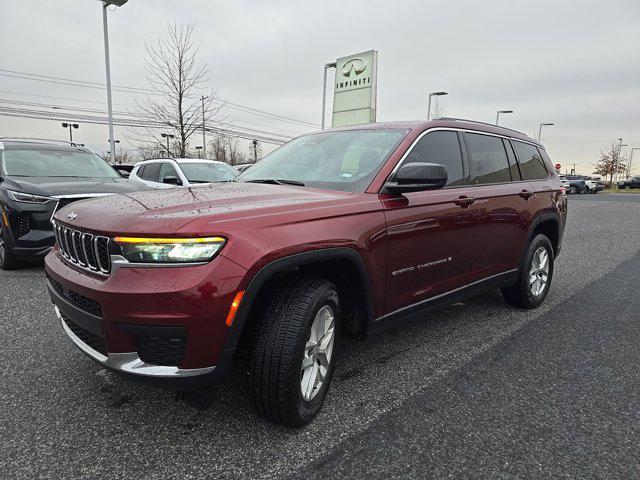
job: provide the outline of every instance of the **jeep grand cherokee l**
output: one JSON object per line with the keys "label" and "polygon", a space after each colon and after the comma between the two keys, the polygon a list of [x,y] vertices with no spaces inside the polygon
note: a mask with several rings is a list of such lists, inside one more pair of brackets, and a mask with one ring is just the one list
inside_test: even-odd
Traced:
{"label": "jeep grand cherokee l", "polygon": [[56,247],[46,258],[48,288],[65,333],[83,352],[99,364],[128,377],[183,390],[213,383],[227,371],[235,352],[245,345],[252,354],[248,388],[260,416],[295,427],[308,423],[321,408],[331,381],[340,337],[347,335],[362,338],[489,288],[500,288],[507,303],[533,309],[542,303],[549,290],[565,227],[566,203],[557,174],[543,146],[522,133],[480,123],[450,119],[416,123],[389,123],[328,130],[293,139],[229,183],[141,193],[87,201],[55,214]]}
{"label": "jeep grand cherokee l", "polygon": [[0,139],[0,208],[1,212],[0,233],[0,269],[11,269],[20,265],[20,260],[31,258],[43,258],[55,244],[51,218],[55,209],[83,199],[109,195],[116,193],[133,192],[147,189],[147,187],[124,179],[97,155],[85,147],[59,143],[18,140]]}

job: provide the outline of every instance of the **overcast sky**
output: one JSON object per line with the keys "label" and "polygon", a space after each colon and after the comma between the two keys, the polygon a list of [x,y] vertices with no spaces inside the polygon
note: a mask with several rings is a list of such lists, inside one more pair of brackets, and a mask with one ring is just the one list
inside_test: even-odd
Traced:
{"label": "overcast sky", "polygon": [[[109,14],[113,84],[148,88],[143,67],[144,43],[165,35],[167,22],[196,22],[195,43],[200,47],[199,60],[211,69],[210,85],[223,99],[273,113],[320,124],[322,64],[346,55],[372,49],[379,51],[378,96],[378,121],[426,119],[427,92],[438,90],[450,92],[444,99],[447,115],[494,122],[496,109],[513,109],[516,113],[501,118],[501,124],[533,135],[541,121],[557,124],[544,130],[542,139],[554,161],[566,166],[575,162],[579,173],[589,173],[601,149],[621,136],[627,144],[640,147],[640,0],[433,1],[291,1],[193,0],[171,1],[131,0],[123,7]],[[0,69],[95,82],[105,82],[101,4],[94,0],[3,1],[0,13]],[[20,106],[7,100],[40,103],[52,106],[106,109],[106,93],[102,90],[11,78],[0,70],[0,106]],[[58,121],[23,119],[0,116],[0,136],[13,135],[68,139]],[[226,108],[221,113],[226,122],[292,136],[314,129]],[[73,137],[100,151],[107,150],[108,126],[82,124]],[[114,110],[129,111],[136,95],[114,92]],[[123,132],[116,127],[115,138],[123,138]],[[636,151],[637,164],[640,173],[640,151]]]}

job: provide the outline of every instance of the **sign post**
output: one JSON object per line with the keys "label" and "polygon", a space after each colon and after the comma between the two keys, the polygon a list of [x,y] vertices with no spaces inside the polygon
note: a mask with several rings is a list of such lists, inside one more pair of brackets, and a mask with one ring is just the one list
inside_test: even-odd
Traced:
{"label": "sign post", "polygon": [[375,50],[364,52],[337,59],[335,66],[336,70],[335,76],[332,126],[336,127],[370,123],[376,121],[377,73],[377,54]]}

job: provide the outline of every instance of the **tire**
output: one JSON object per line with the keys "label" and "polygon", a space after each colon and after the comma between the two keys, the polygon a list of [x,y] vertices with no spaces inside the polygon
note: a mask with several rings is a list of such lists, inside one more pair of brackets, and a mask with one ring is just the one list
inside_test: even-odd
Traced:
{"label": "tire", "polygon": [[[338,293],[333,283],[323,279],[305,275],[294,275],[275,288],[270,301],[263,310],[253,354],[250,377],[250,391],[258,416],[289,427],[301,427],[312,421],[323,405],[335,367],[336,354],[341,325]],[[324,342],[313,343],[324,325]],[[325,347],[324,354],[320,346],[324,343]],[[308,365],[303,368],[303,361]]]}
{"label": "tire", "polygon": [[[506,302],[514,306],[529,309],[534,309],[541,305],[547,296],[552,281],[554,266],[554,254],[552,245],[548,238],[543,234],[539,234],[534,237],[527,248],[523,261],[519,277],[515,285],[502,288],[502,295]],[[532,282],[529,280],[534,277],[532,274],[542,255],[541,251],[546,251],[546,279],[543,284],[536,281]],[[545,268],[537,269],[535,276],[537,280],[542,280]]]}
{"label": "tire", "polygon": [[578,193],[577,187],[575,185],[571,185],[569,189],[569,193],[573,195]]}
{"label": "tire", "polygon": [[0,229],[0,269],[5,270],[12,270],[18,267],[20,263],[18,261],[13,253],[12,248],[8,243],[6,239],[6,231],[3,225]]}

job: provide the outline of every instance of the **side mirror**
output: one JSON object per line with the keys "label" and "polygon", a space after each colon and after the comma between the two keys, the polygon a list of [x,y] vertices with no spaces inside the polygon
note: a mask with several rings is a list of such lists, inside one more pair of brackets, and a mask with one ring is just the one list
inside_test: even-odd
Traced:
{"label": "side mirror", "polygon": [[446,166],[431,163],[415,162],[402,165],[395,175],[395,181],[386,183],[383,190],[393,194],[398,194],[443,188],[446,185],[448,177]]}
{"label": "side mirror", "polygon": [[182,185],[182,181],[178,178],[174,176],[167,176],[163,178],[163,183],[173,185],[180,186]]}
{"label": "side mirror", "polygon": [[125,170],[118,170],[118,172],[123,178],[127,178],[127,180],[130,176],[130,172],[129,172]]}

